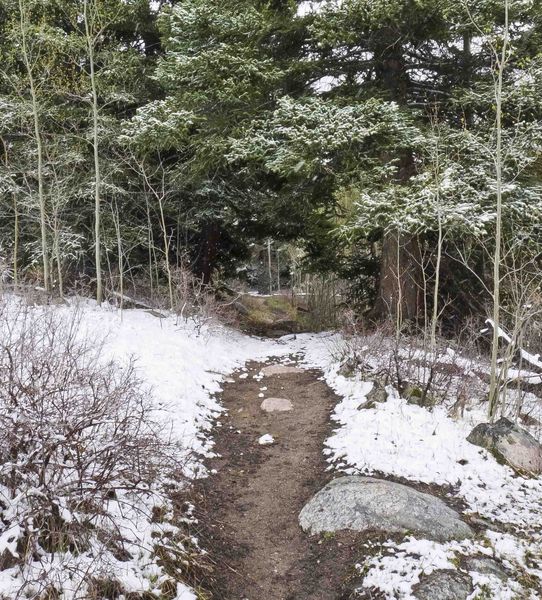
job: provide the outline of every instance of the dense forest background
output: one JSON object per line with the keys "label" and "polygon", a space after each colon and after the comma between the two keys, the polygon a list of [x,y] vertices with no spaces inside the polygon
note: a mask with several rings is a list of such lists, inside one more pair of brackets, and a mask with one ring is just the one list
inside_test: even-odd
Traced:
{"label": "dense forest background", "polygon": [[[305,272],[330,274],[347,282],[349,298],[359,312],[373,316],[427,317],[433,310],[447,326],[470,314],[485,314],[497,294],[512,322],[539,292],[542,211],[540,152],[542,7],[538,1],[454,0],[346,0],[339,2],[192,0],[152,2],[145,0],[3,0],[0,5],[1,49],[0,194],[0,255],[4,282],[32,281],[60,294],[85,286],[101,301],[109,293],[137,281],[151,288],[169,283],[170,295],[175,269],[188,267],[203,283],[245,276],[256,247],[272,239],[275,248],[292,247]],[[495,289],[495,258],[500,266]],[[282,269],[290,267],[286,251]]]}

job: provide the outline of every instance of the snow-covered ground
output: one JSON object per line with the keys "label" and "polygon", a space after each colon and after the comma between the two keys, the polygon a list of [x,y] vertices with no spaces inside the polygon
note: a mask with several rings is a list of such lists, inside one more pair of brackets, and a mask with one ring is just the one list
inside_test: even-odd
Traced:
{"label": "snow-covered ground", "polygon": [[[287,350],[285,346],[247,336],[217,324],[205,325],[201,328],[194,322],[181,320],[174,316],[160,318],[144,310],[137,309],[120,311],[105,304],[98,308],[92,300],[79,305],[81,312],[81,334],[105,340],[104,350],[106,355],[119,361],[134,358],[140,377],[151,387],[156,404],[164,423],[164,435],[169,433],[179,440],[186,451],[186,473],[195,476],[203,474],[202,458],[212,450],[212,438],[208,434],[213,421],[222,409],[215,396],[221,391],[221,383],[226,375],[241,367],[249,360],[259,360],[271,356],[284,354]],[[72,307],[59,307],[59,311],[70,312]]]}
{"label": "snow-covered ground", "polygon": [[[204,476],[203,458],[212,452],[211,424],[222,409],[216,397],[226,376],[247,361],[298,354],[306,366],[322,369],[325,380],[341,399],[332,416],[337,425],[324,450],[332,468],[348,474],[377,474],[442,486],[442,492],[463,500],[466,514],[484,519],[484,534],[469,541],[441,544],[411,537],[398,544],[391,541],[371,552],[363,564],[358,565],[364,587],[378,589],[389,599],[412,599],[412,588],[423,575],[442,568],[457,568],[463,557],[476,555],[495,557],[514,574],[504,581],[490,574],[470,572],[476,589],[470,598],[541,598],[535,587],[542,585],[542,478],[524,478],[498,462],[489,453],[465,440],[474,425],[485,420],[485,409],[473,402],[452,418],[449,404],[440,404],[429,410],[403,400],[393,388],[387,388],[387,400],[363,407],[373,386],[372,378],[358,374],[348,377],[341,373],[341,351],[346,341],[338,334],[288,336],[278,341],[262,341],[217,325],[201,327],[172,316],[160,318],[144,310],[119,310],[106,305],[99,307],[90,301],[74,302],[53,308],[60,318],[69,319],[76,310],[80,319],[80,336],[104,342],[104,357],[124,362],[135,358],[138,376],[151,388],[163,435],[179,442],[187,477]],[[148,549],[158,525],[118,506],[119,525],[138,552],[133,560],[110,562],[110,567],[127,590],[155,589],[162,576]],[[46,569],[59,579],[65,576],[67,564],[78,564],[83,571],[93,552],[72,556],[57,553],[41,560],[39,569]],[[0,571],[0,598],[12,598],[20,582],[16,567]],[[64,600],[82,600],[78,584],[64,581]],[[14,551],[12,532],[0,532],[0,551]],[[185,586],[178,585],[176,600],[194,600],[196,596]],[[528,398],[530,411],[541,410],[535,395]],[[470,362],[465,359],[464,368],[472,379],[472,391],[476,390]],[[271,443],[270,435],[261,437],[260,444]]]}
{"label": "snow-covered ground", "polygon": [[[218,325],[201,325],[183,321],[174,316],[158,317],[145,310],[118,310],[106,304],[99,307],[92,301],[72,300],[68,304],[54,307],[30,306],[27,324],[47,314],[52,314],[62,323],[77,323],[77,337],[103,344],[102,357],[104,364],[112,359],[122,365],[134,360],[138,378],[150,389],[155,410],[154,418],[161,424],[161,434],[178,445],[179,459],[188,478],[206,475],[202,460],[212,452],[213,443],[209,433],[214,419],[222,410],[214,395],[221,391],[221,382],[228,373],[243,366],[246,361],[284,353],[287,347],[246,336]],[[124,540],[123,546],[132,558],[119,559],[96,540],[84,552],[58,551],[50,554],[42,553],[38,560],[28,560],[23,574],[17,565],[0,571],[0,599],[5,600],[42,593],[47,580],[63,591],[62,600],[82,600],[88,598],[90,580],[113,575],[125,592],[158,591],[167,578],[153,550],[158,535],[172,541],[180,531],[172,515],[167,512],[160,523],[154,522],[153,511],[156,502],[164,499],[150,490],[147,498],[139,495],[128,502],[111,499],[107,507],[109,515],[113,515],[115,528]],[[26,496],[32,494],[28,489],[15,498],[9,498],[0,485],[3,505],[8,507],[1,513],[5,524],[0,531],[0,555],[20,558],[18,550],[24,529],[17,524],[17,512],[27,506]],[[3,315],[12,314],[15,323],[23,303],[20,299],[10,296],[3,298]],[[196,596],[188,587],[178,583],[175,600],[195,600]],[[77,518],[65,511],[67,519]]]}
{"label": "snow-covered ground", "polygon": [[[325,452],[334,468],[349,474],[377,474],[399,477],[412,481],[443,486],[443,492],[462,499],[467,507],[465,514],[484,518],[488,528],[483,536],[473,541],[443,544],[411,538],[397,546],[391,541],[359,568],[364,574],[363,587],[378,589],[390,599],[411,599],[413,587],[423,574],[428,574],[437,569],[454,569],[463,556],[481,555],[497,557],[516,574],[505,581],[487,574],[470,573],[476,586],[471,598],[509,599],[514,598],[539,598],[542,587],[542,478],[526,478],[519,476],[509,467],[500,463],[487,451],[468,442],[466,438],[475,424],[486,421],[485,406],[467,406],[463,416],[452,418],[445,405],[428,410],[402,399],[394,388],[387,388],[387,401],[363,407],[373,386],[372,378],[359,375],[347,377],[341,374],[340,349],[344,341],[338,334],[301,335],[289,343],[304,356],[305,365],[322,369],[326,382],[342,398],[333,415],[338,427],[326,443]],[[521,584],[529,581],[527,588]],[[541,407],[538,399],[538,415]]]}

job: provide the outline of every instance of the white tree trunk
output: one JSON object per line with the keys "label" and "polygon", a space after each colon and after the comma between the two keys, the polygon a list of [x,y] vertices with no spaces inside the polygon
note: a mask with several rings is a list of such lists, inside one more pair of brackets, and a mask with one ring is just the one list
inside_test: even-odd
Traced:
{"label": "white tree trunk", "polygon": [[92,99],[93,137],[93,146],[95,177],[95,252],[96,274],[96,300],[99,305],[103,300],[101,258],[102,260],[101,243],[101,183],[99,149],[98,110],[98,99],[95,73],[94,52],[94,37],[89,19],[88,8],[88,0],[84,0],[84,17],[85,31],[88,53]]}
{"label": "white tree trunk", "polygon": [[495,87],[496,115],[496,154],[495,158],[496,178],[496,214],[495,247],[493,266],[493,332],[491,358],[489,401],[489,416],[492,421],[497,412],[499,401],[499,366],[498,362],[499,350],[500,304],[500,272],[502,233],[502,198],[503,176],[502,172],[503,164],[502,139],[502,102],[504,70],[506,66],[509,43],[509,0],[504,0],[505,18],[503,43],[500,53],[496,55],[498,69]]}
{"label": "white tree trunk", "polygon": [[[433,296],[433,306],[431,320],[430,343],[430,351],[435,356],[437,347],[436,338],[437,328],[439,316],[439,302],[440,280],[440,275],[442,259],[443,233],[442,212],[440,192],[440,136],[437,134],[437,139],[433,164],[435,179],[438,228],[437,253],[435,269],[435,278]],[[434,124],[438,127],[437,123]]]}
{"label": "white tree trunk", "polygon": [[23,58],[29,81],[29,85],[31,97],[34,132],[37,150],[38,205],[39,205],[43,271],[44,287],[46,291],[50,291],[50,273],[47,238],[46,205],[44,187],[43,158],[43,151],[38,98],[27,43],[27,25],[23,0],[19,0],[21,43]]}

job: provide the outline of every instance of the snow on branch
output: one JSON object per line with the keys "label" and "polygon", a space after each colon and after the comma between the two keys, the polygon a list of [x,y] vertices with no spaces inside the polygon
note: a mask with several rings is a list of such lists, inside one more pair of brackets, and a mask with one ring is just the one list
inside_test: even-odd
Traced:
{"label": "snow on branch", "polygon": [[[527,362],[527,363],[536,368],[542,370],[542,362],[540,359],[540,354],[533,355],[522,348],[518,348],[521,358]],[[498,334],[499,338],[505,340],[509,344],[513,344],[512,339],[510,335],[504,330],[500,327],[498,327]],[[494,328],[495,326],[493,319],[487,319],[486,322],[490,327]]]}

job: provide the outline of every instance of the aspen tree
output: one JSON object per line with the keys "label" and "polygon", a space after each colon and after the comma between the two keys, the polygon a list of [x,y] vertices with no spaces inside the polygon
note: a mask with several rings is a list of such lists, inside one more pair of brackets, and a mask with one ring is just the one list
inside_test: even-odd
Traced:
{"label": "aspen tree", "polygon": [[19,0],[21,47],[22,55],[28,79],[31,103],[35,142],[36,142],[37,162],[38,200],[40,220],[43,279],[44,287],[46,291],[50,291],[50,273],[47,236],[47,220],[46,203],[44,187],[44,164],[43,149],[39,102],[34,75],[34,71],[28,46],[28,23],[26,9],[23,0]]}
{"label": "aspen tree", "polygon": [[89,71],[92,98],[93,146],[94,168],[95,172],[94,193],[94,224],[95,246],[96,280],[96,300],[99,305],[103,299],[101,259],[102,261],[101,238],[101,181],[99,147],[99,135],[98,120],[99,112],[94,53],[96,40],[96,34],[93,27],[94,23],[94,19],[89,13],[89,0],[84,0],[83,11],[85,35],[85,39],[88,53]]}
{"label": "aspen tree", "polygon": [[496,215],[495,238],[495,248],[493,260],[493,330],[491,354],[490,385],[489,396],[489,417],[493,420],[497,411],[499,400],[499,367],[498,360],[499,356],[500,304],[501,260],[502,228],[503,155],[502,144],[502,116],[503,82],[504,71],[508,60],[509,48],[509,0],[504,0],[505,17],[502,44],[500,51],[495,47],[495,56],[497,68],[497,75],[495,83],[495,101],[496,113],[495,132],[496,140],[495,163],[496,187]]}

